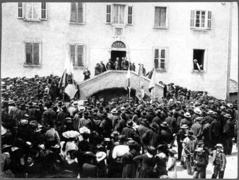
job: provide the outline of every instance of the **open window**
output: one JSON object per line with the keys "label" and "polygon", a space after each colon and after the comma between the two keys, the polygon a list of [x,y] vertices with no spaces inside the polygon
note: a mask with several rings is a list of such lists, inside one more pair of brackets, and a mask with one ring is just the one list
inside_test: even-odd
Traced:
{"label": "open window", "polygon": [[205,64],[205,49],[194,49],[193,52],[193,70],[202,71],[206,68],[204,66]]}
{"label": "open window", "polygon": [[36,21],[47,20],[47,3],[45,2],[33,2],[35,3],[28,2],[26,3],[18,2],[18,18],[27,21]]}
{"label": "open window", "polygon": [[73,66],[76,67],[84,67],[84,63],[85,59],[84,57],[85,53],[85,46],[82,44],[70,44],[70,58],[73,62]]}

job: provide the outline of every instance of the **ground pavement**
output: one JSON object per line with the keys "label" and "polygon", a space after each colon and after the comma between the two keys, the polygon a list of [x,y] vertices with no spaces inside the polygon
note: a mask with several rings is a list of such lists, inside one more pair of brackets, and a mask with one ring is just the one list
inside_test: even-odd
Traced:
{"label": "ground pavement", "polygon": [[[225,179],[236,179],[238,176],[238,150],[236,146],[234,143],[232,153],[229,157],[229,155],[226,156],[227,162],[225,171],[224,176]],[[188,175],[187,172],[188,171],[181,166],[179,161],[177,161],[177,178],[188,178],[192,179],[193,177],[192,175]],[[212,156],[209,156],[209,163],[206,170],[206,177],[207,179],[211,179],[213,173],[213,169],[214,167],[212,164]],[[175,147],[174,148],[177,152],[177,147]]]}

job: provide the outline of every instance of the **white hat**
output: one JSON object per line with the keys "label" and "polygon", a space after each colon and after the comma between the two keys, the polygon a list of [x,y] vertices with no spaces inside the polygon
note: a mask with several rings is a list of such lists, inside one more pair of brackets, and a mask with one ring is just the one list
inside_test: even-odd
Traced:
{"label": "white hat", "polygon": [[80,134],[84,134],[85,133],[90,134],[91,132],[89,128],[88,130],[88,128],[84,126],[79,129]]}
{"label": "white hat", "polygon": [[202,115],[202,111],[198,108],[195,108],[194,110],[194,114],[195,113],[199,115]]}
{"label": "white hat", "polygon": [[6,134],[7,130],[8,129],[4,128],[1,124],[1,135],[2,135]]}
{"label": "white hat", "polygon": [[74,138],[80,135],[80,133],[76,131],[70,130],[72,131],[67,131],[63,133],[62,134],[63,137],[68,138]]}
{"label": "white hat", "polygon": [[96,160],[99,162],[105,159],[106,157],[106,153],[102,151],[100,151],[96,153]]}
{"label": "white hat", "polygon": [[215,148],[219,147],[223,148],[223,145],[219,143],[218,144],[217,143],[215,147],[217,147]]}
{"label": "white hat", "polygon": [[194,151],[199,152],[203,152],[203,148],[201,147],[199,147]]}

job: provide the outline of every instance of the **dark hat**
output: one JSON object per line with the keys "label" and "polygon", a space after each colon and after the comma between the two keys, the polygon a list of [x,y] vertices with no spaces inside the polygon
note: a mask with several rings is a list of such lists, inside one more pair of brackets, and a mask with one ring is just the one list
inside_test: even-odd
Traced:
{"label": "dark hat", "polygon": [[166,144],[159,144],[157,147],[157,149],[166,148],[169,146]]}
{"label": "dark hat", "polygon": [[131,120],[129,120],[126,125],[129,127],[132,127],[133,125],[133,121]]}
{"label": "dark hat", "polygon": [[186,135],[187,136],[191,137],[192,135],[193,137],[194,133],[192,130],[189,130]]}
{"label": "dark hat", "polygon": [[72,123],[72,121],[71,117],[67,117],[66,119],[66,123]]}
{"label": "dark hat", "polygon": [[150,127],[156,131],[160,128],[159,127],[157,123],[154,122],[150,124]]}
{"label": "dark hat", "polygon": [[32,120],[32,122],[31,120],[29,124],[32,126],[37,127],[38,127],[38,124],[36,120]]}
{"label": "dark hat", "polygon": [[137,146],[139,144],[137,142],[133,140],[129,140],[127,143],[128,146],[131,147]]}
{"label": "dark hat", "polygon": [[143,119],[142,119],[140,123],[147,126],[149,125],[149,121],[145,118]]}
{"label": "dark hat", "polygon": [[156,149],[152,146],[148,146],[147,148],[147,152],[153,155],[154,154],[156,153]]}
{"label": "dark hat", "polygon": [[114,131],[111,133],[111,137],[114,137],[119,135],[119,132],[118,131]]}

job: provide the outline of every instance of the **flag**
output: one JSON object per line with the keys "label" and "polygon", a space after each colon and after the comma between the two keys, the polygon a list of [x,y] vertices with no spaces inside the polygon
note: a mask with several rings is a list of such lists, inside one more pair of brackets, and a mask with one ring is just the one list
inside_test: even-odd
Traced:
{"label": "flag", "polygon": [[140,63],[139,68],[138,74],[139,80],[139,82],[137,90],[137,94],[136,94],[139,99],[145,98],[144,97],[145,94],[144,89],[144,82],[143,84],[144,79],[142,77],[143,73],[142,70],[143,72],[142,66]]}
{"label": "flag", "polygon": [[69,58],[69,54],[67,53],[65,64],[64,71],[59,83],[59,87],[60,89],[64,89],[68,84],[68,81],[71,77],[73,81],[73,60]]}
{"label": "flag", "polygon": [[127,89],[130,89],[130,68],[128,68],[126,79],[126,83]]}
{"label": "flag", "polygon": [[155,87],[155,70],[153,70],[153,72],[152,77],[150,81],[150,82],[148,90],[149,88],[149,92],[153,92],[152,91]]}
{"label": "flag", "polygon": [[76,93],[78,90],[75,84],[68,84],[65,89],[64,92],[71,98],[69,99],[73,99],[74,98]]}

